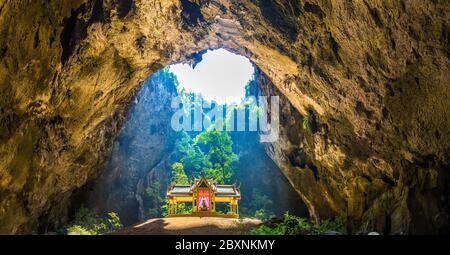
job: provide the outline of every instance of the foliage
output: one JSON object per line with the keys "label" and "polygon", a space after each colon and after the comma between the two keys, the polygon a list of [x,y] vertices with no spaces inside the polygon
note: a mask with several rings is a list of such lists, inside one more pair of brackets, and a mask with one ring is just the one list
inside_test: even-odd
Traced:
{"label": "foliage", "polygon": [[182,214],[188,214],[192,213],[192,208],[191,204],[182,203],[178,203],[176,209],[177,213]]}
{"label": "foliage", "polygon": [[67,233],[68,234],[88,235],[96,235],[97,233],[95,231],[89,230],[83,227],[84,226],[77,225],[74,225],[67,227],[66,231]]}
{"label": "foliage", "polygon": [[233,151],[232,147],[233,143],[228,132],[215,130],[211,128],[199,134],[193,139],[185,133],[178,145],[178,149],[182,155],[180,161],[173,164],[172,167],[172,183],[187,184],[189,180],[183,176],[193,176],[198,178],[203,173],[207,178],[211,178],[220,183],[225,183],[229,181],[234,177],[235,169],[232,164],[238,160],[238,156]]}
{"label": "foliage", "polygon": [[320,235],[325,233],[328,231],[335,231],[344,234],[345,232],[345,226],[340,219],[329,219],[319,222],[311,222],[304,218],[298,217],[290,214],[286,212],[281,222],[274,224],[265,224],[260,226],[252,231],[252,234],[259,235]]}
{"label": "foliage", "polygon": [[[182,214],[188,214],[192,213],[192,207],[190,204],[182,203],[178,203],[177,206],[177,213]],[[163,217],[167,217],[168,213],[169,200],[165,199],[165,203],[161,206],[162,214]]]}
{"label": "foliage", "polygon": [[309,118],[307,117],[303,117],[303,121],[302,125],[304,130],[307,130],[309,127]]}
{"label": "foliage", "polygon": [[83,206],[82,206],[75,215],[74,219],[65,229],[66,234],[92,235],[103,234],[113,232],[119,230],[122,226],[120,219],[117,213],[113,212],[108,213],[106,218],[102,218],[93,212]]}
{"label": "foliage", "polygon": [[246,206],[242,205],[241,215],[248,217],[253,217],[264,221],[269,219],[275,216],[272,210],[273,208],[273,201],[266,195],[256,188],[254,188],[251,194],[251,197],[248,197],[247,201]]}
{"label": "foliage", "polygon": [[168,211],[169,201],[166,199],[164,199],[164,203],[161,207],[161,212],[163,213],[161,213],[163,217],[167,217],[168,215]]}
{"label": "foliage", "polygon": [[113,231],[121,229],[123,226],[120,219],[118,214],[114,212],[110,212],[109,214],[108,212],[107,225],[108,227],[109,225],[110,231]]}
{"label": "foliage", "polygon": [[154,182],[152,185],[147,187],[145,191],[146,200],[144,200],[149,202],[145,204],[146,209],[147,208],[151,208],[147,210],[147,215],[151,217],[156,217],[158,216],[163,212],[157,208],[161,208],[164,203],[164,199],[162,195],[161,194],[161,186],[159,182]]}
{"label": "foliage", "polygon": [[194,142],[190,136],[185,133],[178,145],[178,149],[182,155],[180,162],[181,163],[186,174],[190,176],[197,176],[201,175],[202,171],[204,171],[211,168],[212,165],[208,157]]}
{"label": "foliage", "polygon": [[268,226],[264,225],[262,225],[252,231],[251,234],[256,235],[284,235],[284,226],[280,224],[272,228]]}
{"label": "foliage", "polygon": [[259,209],[255,211],[255,213],[254,217],[261,220],[265,220],[264,221],[269,219],[269,218],[273,216],[271,215],[264,209]]}
{"label": "foliage", "polygon": [[335,218],[337,219],[327,219],[314,224],[314,234],[323,234],[328,231],[335,231],[343,234],[346,233],[346,228],[344,222],[339,218]]}
{"label": "foliage", "polygon": [[253,205],[255,209],[258,208],[266,209],[267,210],[273,207],[273,202],[268,196],[263,194],[258,190],[257,189],[253,189],[252,196]]}
{"label": "foliage", "polygon": [[214,129],[210,129],[203,132],[196,136],[194,140],[195,144],[200,146],[203,152],[204,151],[212,165],[207,174],[211,175],[208,177],[215,179],[219,183],[225,183],[229,181],[234,176],[235,170],[232,164],[238,160],[238,156],[234,153],[232,147],[233,143],[230,136],[227,132],[219,131]]}
{"label": "foliage", "polygon": [[77,225],[83,226],[84,227],[93,226],[99,222],[99,217],[93,212],[87,208],[83,206],[81,206],[81,207],[76,213],[72,222],[72,224]]}
{"label": "foliage", "polygon": [[184,171],[184,167],[182,163],[178,162],[177,162],[172,165],[172,183],[182,184],[185,185],[189,184],[188,178],[185,172]]}

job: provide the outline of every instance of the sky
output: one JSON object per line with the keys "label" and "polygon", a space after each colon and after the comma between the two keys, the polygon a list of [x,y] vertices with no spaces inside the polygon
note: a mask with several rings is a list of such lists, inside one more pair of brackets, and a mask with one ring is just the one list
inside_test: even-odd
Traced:
{"label": "sky", "polygon": [[253,79],[254,68],[248,59],[242,56],[234,54],[224,49],[219,49],[215,50],[210,50],[203,55],[203,60],[196,65],[194,70],[189,64],[176,64],[170,66],[170,71],[176,75],[179,82],[179,86],[189,92],[202,94],[203,98],[209,101],[214,100],[221,104],[227,103],[228,104],[240,102],[241,98],[245,97],[245,86],[249,80]]}

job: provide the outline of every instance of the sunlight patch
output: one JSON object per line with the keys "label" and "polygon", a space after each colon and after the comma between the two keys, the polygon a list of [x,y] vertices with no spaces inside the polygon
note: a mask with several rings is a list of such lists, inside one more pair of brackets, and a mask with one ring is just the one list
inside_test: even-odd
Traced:
{"label": "sunlight patch", "polygon": [[253,79],[254,68],[251,62],[246,58],[242,56],[234,54],[224,49],[218,49],[216,50],[210,50],[203,55],[203,60],[197,64],[194,68],[187,64],[176,64],[170,66],[170,71],[176,75],[179,83],[180,88],[184,88],[188,92],[199,94],[205,99],[209,101],[213,100],[220,104],[225,104],[239,103],[241,99],[245,97],[245,87],[249,81]]}

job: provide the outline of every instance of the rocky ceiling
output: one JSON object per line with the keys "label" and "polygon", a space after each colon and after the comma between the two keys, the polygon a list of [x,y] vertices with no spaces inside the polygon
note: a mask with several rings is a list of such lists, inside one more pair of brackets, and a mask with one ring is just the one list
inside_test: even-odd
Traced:
{"label": "rocky ceiling", "polygon": [[282,131],[283,138],[267,149],[306,204],[313,218],[343,217],[352,231],[375,230],[388,233],[439,233],[448,230],[449,215],[450,85],[450,3],[446,0],[403,0],[393,1],[373,0],[240,0],[0,0],[0,233],[31,233],[45,226],[64,222],[72,193],[97,176],[123,121],[125,112],[139,86],[145,78],[166,65],[181,61],[194,61],[202,50],[221,47],[248,57],[267,75],[280,92],[288,98],[296,110],[285,115],[291,123],[296,123],[295,116],[311,116],[316,126],[299,139],[288,139],[298,128]]}

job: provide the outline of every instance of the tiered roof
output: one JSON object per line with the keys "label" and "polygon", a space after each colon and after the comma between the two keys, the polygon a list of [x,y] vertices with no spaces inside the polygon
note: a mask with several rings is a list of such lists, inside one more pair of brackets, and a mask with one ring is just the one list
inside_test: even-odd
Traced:
{"label": "tiered roof", "polygon": [[170,185],[167,192],[167,196],[171,197],[178,196],[176,197],[185,196],[192,196],[195,188],[202,184],[206,184],[213,191],[215,196],[230,196],[240,198],[240,191],[238,187],[234,184],[233,185],[215,184],[213,180],[207,179],[203,177],[199,179],[195,179],[190,185]]}

